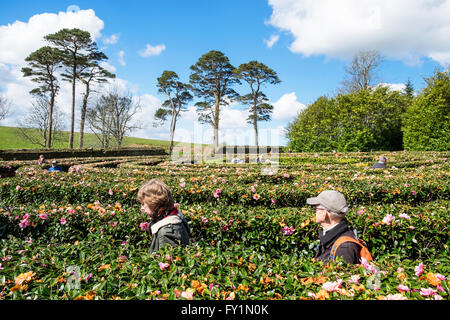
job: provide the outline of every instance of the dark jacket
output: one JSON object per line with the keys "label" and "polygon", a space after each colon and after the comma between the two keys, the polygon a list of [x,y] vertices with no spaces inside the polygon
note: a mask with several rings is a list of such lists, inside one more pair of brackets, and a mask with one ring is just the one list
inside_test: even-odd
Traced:
{"label": "dark jacket", "polygon": [[150,253],[157,251],[166,245],[174,246],[185,245],[189,245],[190,241],[190,230],[187,222],[182,213],[177,214],[169,216],[159,221],[151,226],[151,231],[153,238],[150,247]]}
{"label": "dark jacket", "polygon": [[[319,247],[315,257],[318,260],[326,262],[329,260],[331,252],[332,246],[337,239],[342,236],[348,236],[354,238],[356,238],[354,233],[349,227],[348,221],[344,218],[341,222],[323,236],[323,230],[319,230],[320,242]],[[360,246],[354,243],[350,242],[345,242],[337,249],[336,255],[341,257],[348,263],[352,264],[356,264],[360,263]]]}

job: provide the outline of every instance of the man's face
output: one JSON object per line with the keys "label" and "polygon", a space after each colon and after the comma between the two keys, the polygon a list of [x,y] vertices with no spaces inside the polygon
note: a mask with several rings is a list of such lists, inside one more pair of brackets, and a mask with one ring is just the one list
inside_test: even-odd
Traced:
{"label": "man's face", "polygon": [[326,208],[325,208],[321,205],[317,205],[313,207],[315,208],[314,209],[316,218],[316,223],[320,224],[321,223],[325,221],[327,212]]}

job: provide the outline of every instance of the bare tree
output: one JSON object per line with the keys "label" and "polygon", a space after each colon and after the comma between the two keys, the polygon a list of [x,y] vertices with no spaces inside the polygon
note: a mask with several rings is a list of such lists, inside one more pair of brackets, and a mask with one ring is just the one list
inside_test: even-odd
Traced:
{"label": "bare tree", "polygon": [[88,125],[90,129],[95,135],[101,144],[102,148],[109,148],[111,137],[110,133],[110,129],[112,126],[112,115],[107,104],[101,103],[101,99],[99,99],[94,107],[87,109],[86,118]]}
{"label": "bare tree", "polygon": [[[44,148],[48,147],[50,114],[50,101],[47,97],[40,95],[32,102],[32,106],[24,119],[18,121],[19,128],[17,128],[19,135],[31,143],[39,145]],[[51,137],[52,141],[64,140],[60,132],[64,129],[64,116],[54,104],[52,114],[52,124]]]}
{"label": "bare tree", "polygon": [[124,137],[127,134],[142,127],[141,123],[133,119],[136,114],[140,111],[141,107],[139,102],[134,102],[131,94],[129,94],[122,96],[115,90],[105,95],[102,95],[94,108],[88,110],[87,115],[88,124],[93,132],[94,132],[104,148],[109,147],[110,139],[111,137],[115,139],[117,145],[120,149]]}
{"label": "bare tree", "polygon": [[133,117],[141,110],[140,101],[134,102],[131,94],[127,94],[126,96],[121,96],[117,93],[113,93],[109,95],[109,102],[111,107],[113,123],[112,130],[111,132],[116,141],[118,147],[120,148],[124,137],[127,134],[138,129],[142,128],[142,124],[139,122],[133,120]]}
{"label": "bare tree", "polygon": [[342,91],[347,93],[369,88],[370,87],[375,85],[377,81],[377,75],[376,70],[382,63],[384,59],[380,52],[376,50],[370,50],[368,51],[360,51],[354,56],[352,61],[349,65],[345,67],[345,71],[347,75],[342,83]]}
{"label": "bare tree", "polygon": [[0,120],[1,120],[5,119],[8,115],[10,110],[10,104],[8,100],[4,97],[0,95]]}

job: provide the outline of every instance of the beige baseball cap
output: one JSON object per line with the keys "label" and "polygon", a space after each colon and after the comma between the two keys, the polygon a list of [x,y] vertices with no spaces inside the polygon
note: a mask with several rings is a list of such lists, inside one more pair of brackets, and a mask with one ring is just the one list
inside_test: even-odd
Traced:
{"label": "beige baseball cap", "polygon": [[307,204],[312,205],[321,205],[331,211],[337,213],[343,214],[347,213],[349,209],[345,198],[343,194],[337,191],[333,190],[327,190],[320,193],[317,197],[309,198],[307,200]]}

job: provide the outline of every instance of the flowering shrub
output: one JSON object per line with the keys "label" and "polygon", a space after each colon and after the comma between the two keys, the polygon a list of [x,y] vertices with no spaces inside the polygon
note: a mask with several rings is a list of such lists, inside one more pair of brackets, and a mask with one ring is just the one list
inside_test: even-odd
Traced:
{"label": "flowering shrub", "polygon": [[[369,165],[377,157],[368,153],[320,154],[285,155],[281,158],[279,171],[272,175],[261,175],[259,165],[175,165],[167,161],[156,165],[144,159],[117,160],[112,167],[82,166],[68,172],[49,173],[26,162],[5,163],[0,165],[21,167],[15,176],[0,179],[0,246],[0,299],[300,299],[449,299],[449,239],[448,220],[450,168],[445,153],[395,153],[388,154],[389,168],[385,170],[371,170]],[[335,189],[344,193],[350,204],[348,219],[360,238],[365,240],[375,260],[352,266],[345,265],[338,259],[325,267],[313,259],[317,243],[319,226],[314,223],[314,212],[305,199],[327,189]],[[135,199],[140,185],[151,178],[161,179],[169,185],[178,207],[189,221],[193,245],[181,248],[166,248],[152,255],[148,252],[151,240],[149,219]]]}

